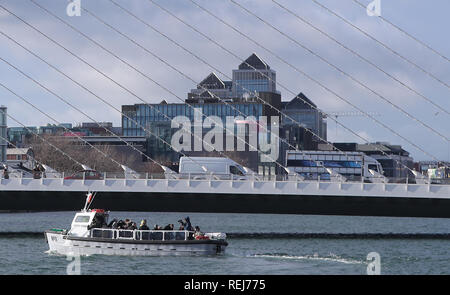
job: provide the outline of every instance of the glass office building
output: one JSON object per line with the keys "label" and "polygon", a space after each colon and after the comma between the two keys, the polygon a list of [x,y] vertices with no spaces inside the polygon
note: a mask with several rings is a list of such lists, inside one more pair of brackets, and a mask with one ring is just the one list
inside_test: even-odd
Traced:
{"label": "glass office building", "polygon": [[[298,126],[299,124],[308,129],[315,134],[317,134],[321,139],[326,140],[327,138],[327,124],[326,117],[318,110],[316,105],[307,97],[302,93],[301,93],[288,102],[283,102],[282,111],[285,115],[282,118],[282,126]],[[315,138],[320,141],[318,137]]]}
{"label": "glass office building", "polygon": [[270,66],[254,53],[242,63],[237,70],[233,70],[232,75],[233,80],[232,83],[232,92],[234,97],[249,97],[254,96],[256,92],[271,92],[278,93],[276,90],[276,72],[270,68]]}
{"label": "glass office building", "polygon": [[[194,132],[195,122],[203,122],[206,116],[216,116],[221,119],[223,126],[226,126],[227,117],[240,117],[245,120],[248,117],[253,117],[258,120],[265,115],[266,108],[262,103],[248,102],[219,103],[187,104],[154,104],[148,105],[144,104],[128,105],[121,106],[124,114],[122,118],[123,136],[142,136],[147,138],[147,154],[151,157],[160,161],[177,162],[181,154],[174,151],[169,144],[171,144],[172,137],[180,128],[171,128],[171,120],[178,116],[184,116],[188,118],[190,122],[193,122],[191,132]],[[246,162],[247,166],[252,169],[258,169],[259,159],[259,155],[257,151],[251,151],[249,146],[235,138],[233,145],[235,147],[233,157],[236,160],[241,159]],[[218,152],[196,151],[193,146],[195,140],[201,139],[191,134],[191,140],[192,146],[191,151],[182,151],[186,154],[192,156],[220,156]],[[235,136],[239,135],[244,137],[245,142],[249,143],[249,125],[245,127],[243,133],[236,122],[232,131]],[[226,142],[231,132],[223,130],[223,152],[225,153]],[[202,137],[212,129],[202,127]],[[243,151],[237,148],[238,144],[245,147]],[[199,114],[193,114],[196,112],[202,112]]]}
{"label": "glass office building", "polygon": [[194,108],[206,116],[216,116],[222,119],[222,121],[225,125],[227,115],[235,117],[240,116],[255,116],[256,119],[263,115],[263,107],[262,103],[243,102],[241,103],[233,103],[225,104],[219,103],[191,104],[138,104],[131,106],[123,106],[122,111],[127,116],[122,116],[123,136],[147,136],[146,131],[142,127],[164,125],[163,122],[168,122],[169,128],[171,120],[178,116],[186,116],[190,121],[194,121]]}
{"label": "glass office building", "polygon": [[[306,149],[314,147],[313,139],[305,129],[309,129],[326,138],[326,122],[319,112],[310,108],[306,108],[300,97],[295,98],[289,102],[281,103],[281,95],[276,89],[276,72],[256,54],[251,54],[237,69],[233,70],[232,81],[225,81],[219,78],[215,73],[211,73],[197,85],[196,89],[191,89],[184,104],[168,104],[165,100],[158,104],[139,104],[122,106],[122,128],[124,136],[141,136],[147,138],[147,155],[159,161],[165,161],[177,162],[181,155],[171,149],[170,144],[174,134],[180,128],[171,128],[171,121],[178,116],[186,116],[190,122],[197,122],[194,109],[200,110],[203,122],[205,117],[216,116],[220,118],[224,127],[228,117],[243,117],[245,124],[245,128],[237,127],[238,123],[234,127],[233,133],[240,136],[244,133],[246,143],[245,150],[236,149],[230,157],[238,162],[247,162],[246,166],[263,175],[280,173],[280,167],[273,162],[264,162],[262,154],[249,147],[250,137],[250,127],[248,117],[253,117],[258,121],[263,115],[267,120],[267,128],[257,133],[257,144],[265,131],[273,126],[271,120],[272,116],[277,117],[280,138],[286,137],[290,144]],[[224,156],[215,152],[198,152],[191,148],[191,152],[183,152],[190,156]],[[284,162],[284,150],[288,148],[286,144],[280,145],[279,137],[274,137],[277,141],[277,146],[281,149],[276,160],[280,163]],[[289,113],[301,126],[280,115],[280,110]],[[224,130],[224,143],[230,134],[229,130]],[[202,128],[203,136],[212,129]],[[195,124],[191,124],[193,130]],[[193,135],[191,141],[195,140]]]}

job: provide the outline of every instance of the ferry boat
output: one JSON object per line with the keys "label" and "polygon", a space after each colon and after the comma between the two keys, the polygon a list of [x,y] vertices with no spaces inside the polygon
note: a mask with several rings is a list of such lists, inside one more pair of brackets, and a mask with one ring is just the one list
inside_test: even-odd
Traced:
{"label": "ferry boat", "polygon": [[95,195],[90,192],[87,196],[85,207],[81,211],[76,213],[71,225],[70,230],[62,229],[52,229],[45,232],[46,240],[49,246],[49,252],[64,255],[92,255],[96,254],[111,255],[140,256],[185,255],[214,255],[224,253],[227,245],[226,237],[226,233],[203,233],[185,230],[135,230],[98,227],[98,221],[102,219],[102,224],[108,224],[109,212],[102,209],[88,209]]}

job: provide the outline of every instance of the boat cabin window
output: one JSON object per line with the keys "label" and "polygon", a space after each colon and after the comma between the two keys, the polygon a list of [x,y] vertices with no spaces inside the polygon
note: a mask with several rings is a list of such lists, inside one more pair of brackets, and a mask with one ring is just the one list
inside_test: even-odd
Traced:
{"label": "boat cabin window", "polygon": [[370,169],[377,172],[381,172],[378,170],[378,165],[374,164],[369,164],[368,167],[368,169]]}
{"label": "boat cabin window", "polygon": [[76,217],[75,222],[78,223],[88,223],[90,219],[90,216],[88,215],[80,215]]}
{"label": "boat cabin window", "polygon": [[233,174],[237,175],[244,176],[243,172],[240,170],[239,169],[237,166],[230,166],[230,173]]}

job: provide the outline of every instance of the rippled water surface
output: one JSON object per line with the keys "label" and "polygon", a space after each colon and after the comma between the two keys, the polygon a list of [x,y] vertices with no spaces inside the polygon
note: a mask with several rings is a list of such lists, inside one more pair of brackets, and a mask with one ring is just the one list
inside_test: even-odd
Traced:
{"label": "rippled water surface", "polygon": [[[144,218],[152,225],[176,224],[179,218],[190,216],[193,225],[199,225],[203,231],[234,233],[250,233],[239,238],[229,238],[229,245],[224,255],[207,257],[123,257],[95,255],[81,258],[81,274],[366,274],[368,265],[367,256],[370,252],[377,252],[380,256],[381,274],[450,274],[450,239],[432,239],[392,238],[375,239],[365,237],[364,233],[439,233],[450,234],[450,220],[445,219],[360,217],[291,215],[170,213],[113,212],[111,218],[130,218],[137,222]],[[52,255],[47,253],[48,248],[43,235],[28,235],[23,232],[37,233],[52,228],[69,228],[74,212],[54,212],[50,213],[32,213],[0,214],[0,250],[0,274],[65,274],[69,261],[63,256]],[[255,233],[360,233],[359,238],[349,239],[325,238],[281,238],[267,236],[259,237]],[[22,232],[19,236],[4,235],[7,232]]]}

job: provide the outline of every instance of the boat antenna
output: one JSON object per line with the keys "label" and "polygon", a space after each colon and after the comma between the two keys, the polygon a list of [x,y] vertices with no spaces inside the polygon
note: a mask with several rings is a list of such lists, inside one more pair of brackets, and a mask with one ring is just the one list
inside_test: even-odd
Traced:
{"label": "boat antenna", "polygon": [[89,191],[86,195],[86,200],[83,210],[85,212],[87,211],[90,205],[95,197],[97,193],[95,192],[93,193]]}

